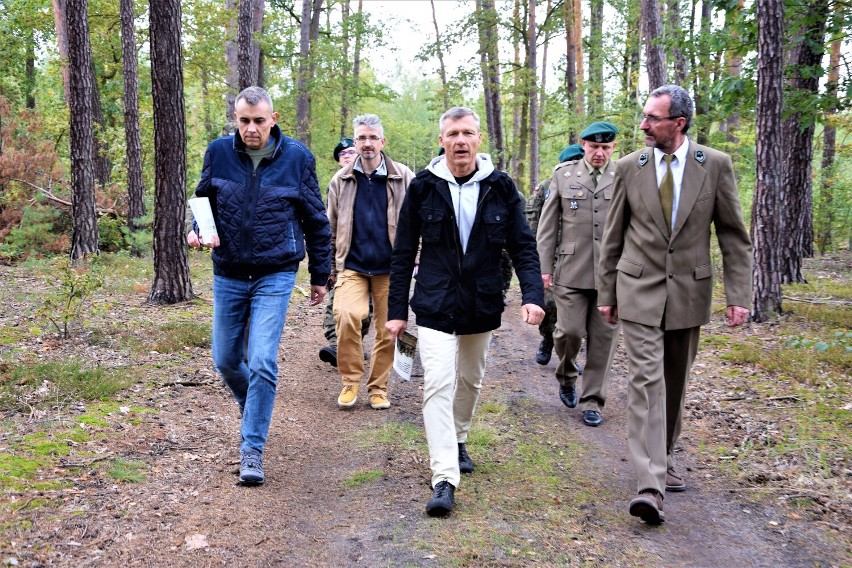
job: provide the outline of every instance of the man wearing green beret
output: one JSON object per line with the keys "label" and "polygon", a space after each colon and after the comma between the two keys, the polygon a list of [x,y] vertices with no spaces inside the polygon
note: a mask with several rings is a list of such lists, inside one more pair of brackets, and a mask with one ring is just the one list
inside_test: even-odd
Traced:
{"label": "man wearing green beret", "polygon": [[[547,365],[551,359],[553,347],[553,334],[556,324],[556,307],[551,290],[545,290],[545,316],[538,328],[542,338],[535,355],[536,362],[541,365]],[[539,222],[544,202],[549,197],[552,177],[547,177],[533,192],[527,200],[525,213],[529,224],[534,236],[536,236]],[[560,164],[567,161],[575,161],[583,157],[583,150],[580,144],[573,144],[563,149],[558,158]]]}
{"label": "man wearing green beret", "polygon": [[[597,309],[597,295],[595,277],[604,225],[612,195],[615,166],[610,159],[616,144],[617,126],[608,122],[594,122],[580,133],[584,158],[560,163],[554,170],[550,187],[552,197],[545,200],[538,227],[537,244],[544,288],[552,291],[557,309],[557,320],[553,338],[558,361],[556,370],[560,399],[569,408],[580,406],[583,422],[588,426],[598,426],[602,422],[601,411],[606,401],[608,377],[616,345],[617,325],[607,323]],[[584,369],[582,395],[578,397],[577,382],[579,369],[576,361],[584,336],[586,340],[586,364]]]}

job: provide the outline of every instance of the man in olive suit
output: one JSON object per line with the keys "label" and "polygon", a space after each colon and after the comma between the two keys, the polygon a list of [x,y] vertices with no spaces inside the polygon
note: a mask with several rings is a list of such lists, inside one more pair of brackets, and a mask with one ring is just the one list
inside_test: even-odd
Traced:
{"label": "man in olive suit", "polygon": [[726,154],[694,143],[686,137],[695,107],[687,92],[679,86],[667,85],[654,90],[645,104],[640,128],[645,134],[647,147],[617,161],[615,184],[602,242],[597,282],[599,311],[612,323],[621,321],[629,365],[628,408],[628,444],[638,479],[638,496],[630,502],[629,512],[652,525],[664,522],[663,501],[665,491],[684,491],[687,485],[675,468],[672,452],[680,432],[686,382],[697,351],[700,326],[710,320],[714,269],[710,251],[711,223],[714,227],[722,254],[728,326],[738,326],[748,321],[752,290],[752,245],[743,220],[731,158]]}

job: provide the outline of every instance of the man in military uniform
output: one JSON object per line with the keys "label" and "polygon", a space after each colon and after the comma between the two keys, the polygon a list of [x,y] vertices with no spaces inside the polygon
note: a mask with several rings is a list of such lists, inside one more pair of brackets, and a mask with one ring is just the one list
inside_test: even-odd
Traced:
{"label": "man in military uniform", "polygon": [[[536,353],[536,362],[541,365],[547,365],[551,358],[553,347],[553,333],[556,325],[557,311],[551,289],[546,289],[545,294],[545,316],[539,327],[539,332],[542,338]],[[553,177],[549,177],[541,183],[527,200],[526,209],[527,221],[535,237],[536,236],[543,205],[550,193],[550,185]],[[583,150],[580,144],[572,144],[564,149],[559,156],[559,165],[565,162],[580,160],[583,156]],[[582,370],[578,365],[579,373],[582,374]]]}
{"label": "man in military uniform", "polygon": [[574,408],[578,405],[576,357],[585,336],[587,353],[582,396],[578,398],[584,424],[595,427],[602,423],[601,412],[607,397],[607,380],[616,345],[617,325],[607,323],[598,311],[595,278],[598,263],[600,242],[612,192],[615,167],[610,159],[616,144],[617,127],[609,122],[594,122],[580,134],[584,155],[582,160],[564,162],[554,169],[550,190],[553,196],[545,200],[537,233],[537,244],[544,287],[551,290],[557,307],[557,323],[553,336],[558,362],[556,369],[560,398],[567,407]]}

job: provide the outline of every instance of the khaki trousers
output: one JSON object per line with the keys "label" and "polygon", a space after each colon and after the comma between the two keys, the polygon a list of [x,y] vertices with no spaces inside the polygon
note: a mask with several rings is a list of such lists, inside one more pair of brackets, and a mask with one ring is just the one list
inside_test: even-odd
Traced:
{"label": "khaki trousers", "polygon": [[597,309],[597,292],[593,290],[585,290],[556,285],[552,287],[557,310],[557,323],[553,334],[554,346],[558,359],[556,376],[560,386],[574,386],[578,376],[576,361],[584,336],[587,343],[587,354],[583,377],[583,386],[578,406],[581,411],[592,410],[600,412],[606,401],[608,389],[608,378],[617,344],[618,326],[607,323]]}
{"label": "khaki trousers", "polygon": [[653,489],[665,495],[665,480],[667,467],[673,466],[672,451],[681,431],[682,413],[687,379],[696,354],[701,327],[667,331],[660,328],[622,320],[624,341],[629,361],[628,410],[628,445],[637,475],[637,492]]}
{"label": "khaki trousers", "polygon": [[338,274],[335,286],[335,295],[333,310],[336,325],[338,369],[344,385],[360,385],[364,372],[364,360],[361,330],[363,320],[368,317],[371,292],[373,297],[374,321],[376,335],[370,362],[370,372],[367,385],[369,394],[387,392],[387,383],[393,361],[394,346],[392,338],[385,326],[388,311],[389,274],[371,276],[346,269]]}
{"label": "khaki trousers", "polygon": [[418,327],[418,345],[424,373],[424,385],[422,409],[430,456],[430,467],[432,471],[432,487],[445,480],[458,488],[460,481],[460,474],[458,460],[458,443],[466,442],[482,384],[491,332],[469,335],[457,335],[440,332],[429,328]]}

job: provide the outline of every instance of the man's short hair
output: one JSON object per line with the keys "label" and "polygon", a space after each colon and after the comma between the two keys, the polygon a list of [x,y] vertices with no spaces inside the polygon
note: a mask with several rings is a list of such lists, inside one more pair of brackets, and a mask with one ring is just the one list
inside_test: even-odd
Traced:
{"label": "man's short hair", "polygon": [[443,133],[446,120],[458,120],[468,116],[472,116],[478,129],[480,129],[480,118],[472,109],[465,107],[453,107],[448,110],[440,117],[439,124],[440,132]]}
{"label": "man's short hair", "polygon": [[271,97],[266,90],[258,86],[250,86],[241,91],[237,96],[234,103],[236,105],[241,99],[245,100],[247,104],[254,106],[258,104],[261,101],[265,101],[268,105],[270,111],[273,111],[273,105]]}
{"label": "man's short hair", "polygon": [[362,125],[375,130],[378,130],[382,137],[384,137],[382,124],[380,118],[374,114],[366,114],[355,117],[353,120],[353,132],[358,126]]}
{"label": "man's short hair", "polygon": [[649,96],[656,98],[666,95],[670,96],[670,103],[669,116],[674,118],[681,117],[685,118],[686,122],[682,131],[685,135],[691,125],[694,112],[694,103],[687,91],[683,87],[676,85],[670,84],[659,87],[651,92]]}

